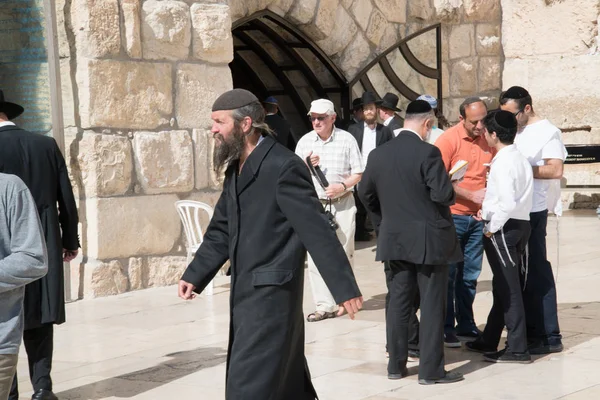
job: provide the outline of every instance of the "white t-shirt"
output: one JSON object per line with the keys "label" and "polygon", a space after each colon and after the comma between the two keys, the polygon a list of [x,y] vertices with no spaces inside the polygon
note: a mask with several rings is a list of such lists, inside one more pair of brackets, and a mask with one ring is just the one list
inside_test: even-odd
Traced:
{"label": "white t-shirt", "polygon": [[[516,136],[514,144],[517,148],[525,157],[532,166],[542,166],[545,164],[544,160],[551,159],[559,159],[564,162],[567,156],[567,152],[561,137],[561,131],[547,120],[544,119],[527,126]],[[537,212],[547,210],[558,215],[562,215],[562,209],[560,199],[560,179],[534,179],[534,190],[532,212]]]}
{"label": "white t-shirt", "polygon": [[362,144],[361,143],[363,165],[364,164],[366,167],[368,158],[370,152],[376,148],[376,127],[372,129],[364,122],[364,128]]}

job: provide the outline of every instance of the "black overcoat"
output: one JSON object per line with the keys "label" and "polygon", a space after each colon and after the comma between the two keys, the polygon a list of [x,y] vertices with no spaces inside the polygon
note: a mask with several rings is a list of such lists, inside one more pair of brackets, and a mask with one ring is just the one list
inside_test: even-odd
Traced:
{"label": "black overcoat", "polygon": [[201,246],[182,277],[184,281],[194,284],[199,294],[213,278],[227,259],[231,260],[230,331],[227,364],[226,399],[231,400],[301,400],[314,399],[315,395],[304,355],[304,321],[302,305],[306,251],[310,253],[337,303],[361,296],[347,257],[335,233],[328,224],[322,207],[318,199],[307,167],[300,158],[270,137],[266,137],[248,157],[238,177],[238,162],[233,163],[226,172],[223,190]]}
{"label": "black overcoat", "polygon": [[292,134],[290,123],[281,116],[277,114],[272,114],[265,117],[265,121],[268,125],[276,134],[275,139],[281,144],[289,149],[289,150],[294,151],[296,146],[296,142]]}
{"label": "black overcoat", "polygon": [[[376,129],[376,147],[380,146],[390,140],[394,137],[392,132],[388,128],[381,124],[377,122]],[[348,132],[352,134],[356,140],[362,153],[362,147],[364,132],[364,122],[352,124],[348,128]]]}
{"label": "black overcoat", "polygon": [[402,130],[397,137],[371,152],[359,186],[359,197],[367,209],[374,217],[374,223],[379,227],[376,258],[379,261],[402,260],[416,264],[443,265],[462,261],[462,256],[449,206],[455,203],[455,193],[445,168],[438,148],[422,140],[412,131]]}
{"label": "black overcoat", "polygon": [[25,329],[31,329],[47,323],[62,324],[65,320],[64,272],[63,267],[62,249],[75,250],[79,248],[78,230],[78,217],[76,205],[64,158],[53,138],[39,134],[30,133],[15,126],[0,127],[0,172],[16,175],[22,179],[31,192],[37,207],[45,237],[48,255],[48,272],[46,276],[26,286],[24,311],[25,315]]}

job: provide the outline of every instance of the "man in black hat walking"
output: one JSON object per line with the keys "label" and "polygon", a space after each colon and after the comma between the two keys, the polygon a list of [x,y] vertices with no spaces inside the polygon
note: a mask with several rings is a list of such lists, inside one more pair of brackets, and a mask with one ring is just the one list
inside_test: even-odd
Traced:
{"label": "man in black hat walking", "polygon": [[[0,166],[0,172],[16,175],[22,179],[33,195],[40,217],[46,241],[48,256],[48,272],[46,276],[26,286],[24,305],[25,324],[24,343],[28,357],[30,376],[34,391],[33,400],[53,400],[51,373],[53,346],[53,325],[65,323],[64,285],[63,261],[68,262],[75,258],[78,252],[79,242],[77,231],[78,217],[76,205],[64,158],[53,138],[38,134],[34,134],[17,127],[12,121],[25,111],[21,106],[4,100],[4,92],[0,91]],[[9,400],[18,400],[17,377],[15,376]]]}
{"label": "man in black hat walking", "polygon": [[383,122],[384,126],[388,127],[394,138],[403,126],[403,120],[396,113],[402,111],[397,106],[399,101],[399,97],[393,93],[387,92],[383,97],[379,105],[379,116]]}
{"label": "man in black hat walking", "polygon": [[[362,155],[363,165],[365,165],[371,151],[394,137],[388,128],[377,122],[378,106],[379,102],[374,93],[368,91],[363,93],[361,100],[364,122],[350,125],[348,131],[355,137]],[[356,191],[354,191],[356,206],[357,206],[355,240],[358,241],[369,241],[371,237],[366,227],[367,214],[366,210],[358,198]]]}
{"label": "man in black hat walking", "polygon": [[352,105],[352,118],[350,121],[348,126],[350,126],[354,124],[360,124],[364,121],[362,104],[362,100],[361,98],[357,98],[353,100]]}

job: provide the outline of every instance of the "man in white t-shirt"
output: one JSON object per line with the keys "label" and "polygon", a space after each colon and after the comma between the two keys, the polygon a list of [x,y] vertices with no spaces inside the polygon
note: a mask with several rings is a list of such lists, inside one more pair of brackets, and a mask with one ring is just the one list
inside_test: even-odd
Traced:
{"label": "man in white t-shirt", "polygon": [[532,98],[523,87],[513,86],[501,95],[500,100],[501,109],[515,114],[519,125],[519,132],[515,140],[516,147],[527,159],[533,168],[534,182],[533,204],[530,216],[531,234],[528,243],[528,257],[524,279],[524,288],[523,297],[526,315],[529,350],[530,354],[544,354],[561,352],[563,348],[558,321],[556,287],[551,266],[546,254],[546,233],[548,210],[560,216],[562,212],[560,201],[560,180],[563,174],[563,166],[567,153],[561,138],[561,131],[547,120],[536,115],[532,106]]}

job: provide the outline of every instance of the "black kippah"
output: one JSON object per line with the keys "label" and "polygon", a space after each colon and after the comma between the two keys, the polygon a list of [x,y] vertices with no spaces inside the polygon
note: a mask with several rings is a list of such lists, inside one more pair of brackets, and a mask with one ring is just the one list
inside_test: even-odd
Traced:
{"label": "black kippah", "polygon": [[510,99],[517,100],[522,99],[528,96],[529,96],[529,94],[527,90],[519,86],[514,86],[512,87],[511,87],[502,94],[501,98],[504,99]]}
{"label": "black kippah", "polygon": [[511,112],[502,110],[495,110],[494,113],[494,119],[497,124],[507,129],[516,129],[518,124],[517,125],[517,120],[515,115]]}
{"label": "black kippah", "polygon": [[252,93],[246,90],[242,89],[234,89],[224,93],[216,99],[212,107],[212,111],[228,110],[232,110],[240,108],[250,104],[254,102],[259,102],[258,98]]}
{"label": "black kippah", "polygon": [[432,107],[431,106],[427,101],[421,100],[415,100],[408,104],[406,111],[406,114],[419,114],[426,113],[432,111]]}

